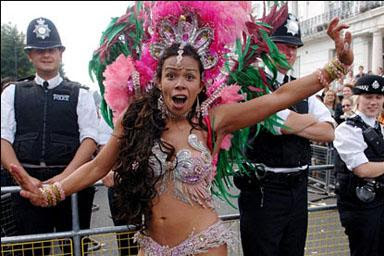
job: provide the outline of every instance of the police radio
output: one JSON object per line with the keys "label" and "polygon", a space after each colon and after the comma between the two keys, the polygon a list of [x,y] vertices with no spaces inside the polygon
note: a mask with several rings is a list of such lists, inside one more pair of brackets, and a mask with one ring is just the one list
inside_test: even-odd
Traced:
{"label": "police radio", "polygon": [[365,185],[361,186],[357,186],[355,190],[356,190],[356,195],[358,198],[360,200],[365,203],[369,203],[373,201],[375,198],[376,194],[375,190],[375,186],[376,182],[374,180],[366,183]]}

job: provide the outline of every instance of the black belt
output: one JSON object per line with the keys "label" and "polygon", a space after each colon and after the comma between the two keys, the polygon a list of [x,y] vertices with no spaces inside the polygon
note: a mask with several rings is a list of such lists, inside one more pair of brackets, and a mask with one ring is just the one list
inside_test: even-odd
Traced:
{"label": "black belt", "polygon": [[38,169],[47,168],[66,168],[67,165],[48,165],[44,162],[41,162],[37,164],[27,163],[21,163],[24,168],[34,168]]}
{"label": "black belt", "polygon": [[258,170],[257,177],[254,171],[249,171],[249,175],[238,175],[234,177],[234,182],[236,186],[240,189],[252,189],[256,188],[262,184],[268,182],[274,182],[288,184],[294,184],[301,181],[306,178],[309,169],[300,170],[295,172],[283,173],[277,173],[269,171],[262,172]]}
{"label": "black belt", "polygon": [[277,173],[269,171],[265,172],[263,179],[268,180],[268,179],[275,180],[279,180],[283,181],[289,179],[295,179],[305,175],[307,173],[307,169],[303,169],[305,170],[294,171],[296,172],[282,173]]}

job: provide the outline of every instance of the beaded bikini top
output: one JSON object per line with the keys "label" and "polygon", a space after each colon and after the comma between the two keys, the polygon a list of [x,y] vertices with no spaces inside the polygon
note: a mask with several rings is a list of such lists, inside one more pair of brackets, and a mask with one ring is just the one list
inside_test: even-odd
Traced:
{"label": "beaded bikini top", "polygon": [[188,144],[199,153],[197,154],[188,149],[183,149],[177,152],[175,159],[172,161],[167,161],[167,154],[161,150],[159,143],[157,143],[153,146],[152,151],[155,156],[150,157],[150,162],[157,176],[165,172],[163,178],[158,187],[159,194],[161,194],[168,190],[172,189],[174,191],[171,191],[176,198],[187,204],[197,203],[203,207],[213,208],[211,190],[211,184],[214,178],[214,173],[212,163],[212,158],[210,152],[198,138],[195,134],[190,134],[188,137]]}

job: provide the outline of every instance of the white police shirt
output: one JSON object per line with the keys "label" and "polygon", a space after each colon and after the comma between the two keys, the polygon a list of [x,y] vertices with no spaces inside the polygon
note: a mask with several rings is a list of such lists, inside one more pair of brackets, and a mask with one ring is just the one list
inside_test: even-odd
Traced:
{"label": "white police shirt", "polygon": [[[367,148],[369,146],[365,143],[361,128],[352,126],[347,124],[343,121],[335,130],[335,139],[333,144],[337,151],[340,157],[346,165],[348,169],[352,171],[355,168],[362,164],[369,162],[369,161],[364,152]],[[359,115],[366,124],[372,127],[375,127],[376,118],[367,116],[360,111],[356,111],[356,115],[353,116]]]}
{"label": "white police shirt", "polygon": [[[77,107],[78,123],[81,143],[85,138],[90,138],[98,142],[98,121],[95,104],[92,96],[86,89],[80,89]],[[1,138],[6,140],[10,143],[13,144],[16,131],[16,125],[14,104],[15,84],[11,84],[1,93]],[[57,87],[64,79],[58,74],[57,76],[47,81],[49,83],[48,90]],[[35,83],[41,86],[45,80],[40,77],[36,74]]]}
{"label": "white police shirt", "polygon": [[103,145],[107,144],[108,141],[113,131],[113,130],[106,122],[102,116],[99,119],[98,136],[98,143],[99,145]]}

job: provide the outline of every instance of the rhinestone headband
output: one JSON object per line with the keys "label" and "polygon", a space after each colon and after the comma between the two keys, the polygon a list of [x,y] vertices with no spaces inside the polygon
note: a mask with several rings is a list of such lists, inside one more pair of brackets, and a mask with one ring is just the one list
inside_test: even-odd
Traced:
{"label": "rhinestone headband", "polygon": [[199,56],[204,68],[205,69],[209,69],[215,66],[218,61],[218,56],[209,52],[209,47],[213,39],[214,34],[212,29],[208,27],[199,28],[196,15],[190,13],[185,15],[181,15],[176,25],[171,24],[166,18],[161,22],[158,29],[160,37],[160,41],[151,45],[150,50],[152,57],[159,60],[166,49],[176,43],[185,45],[189,44],[194,48]]}

